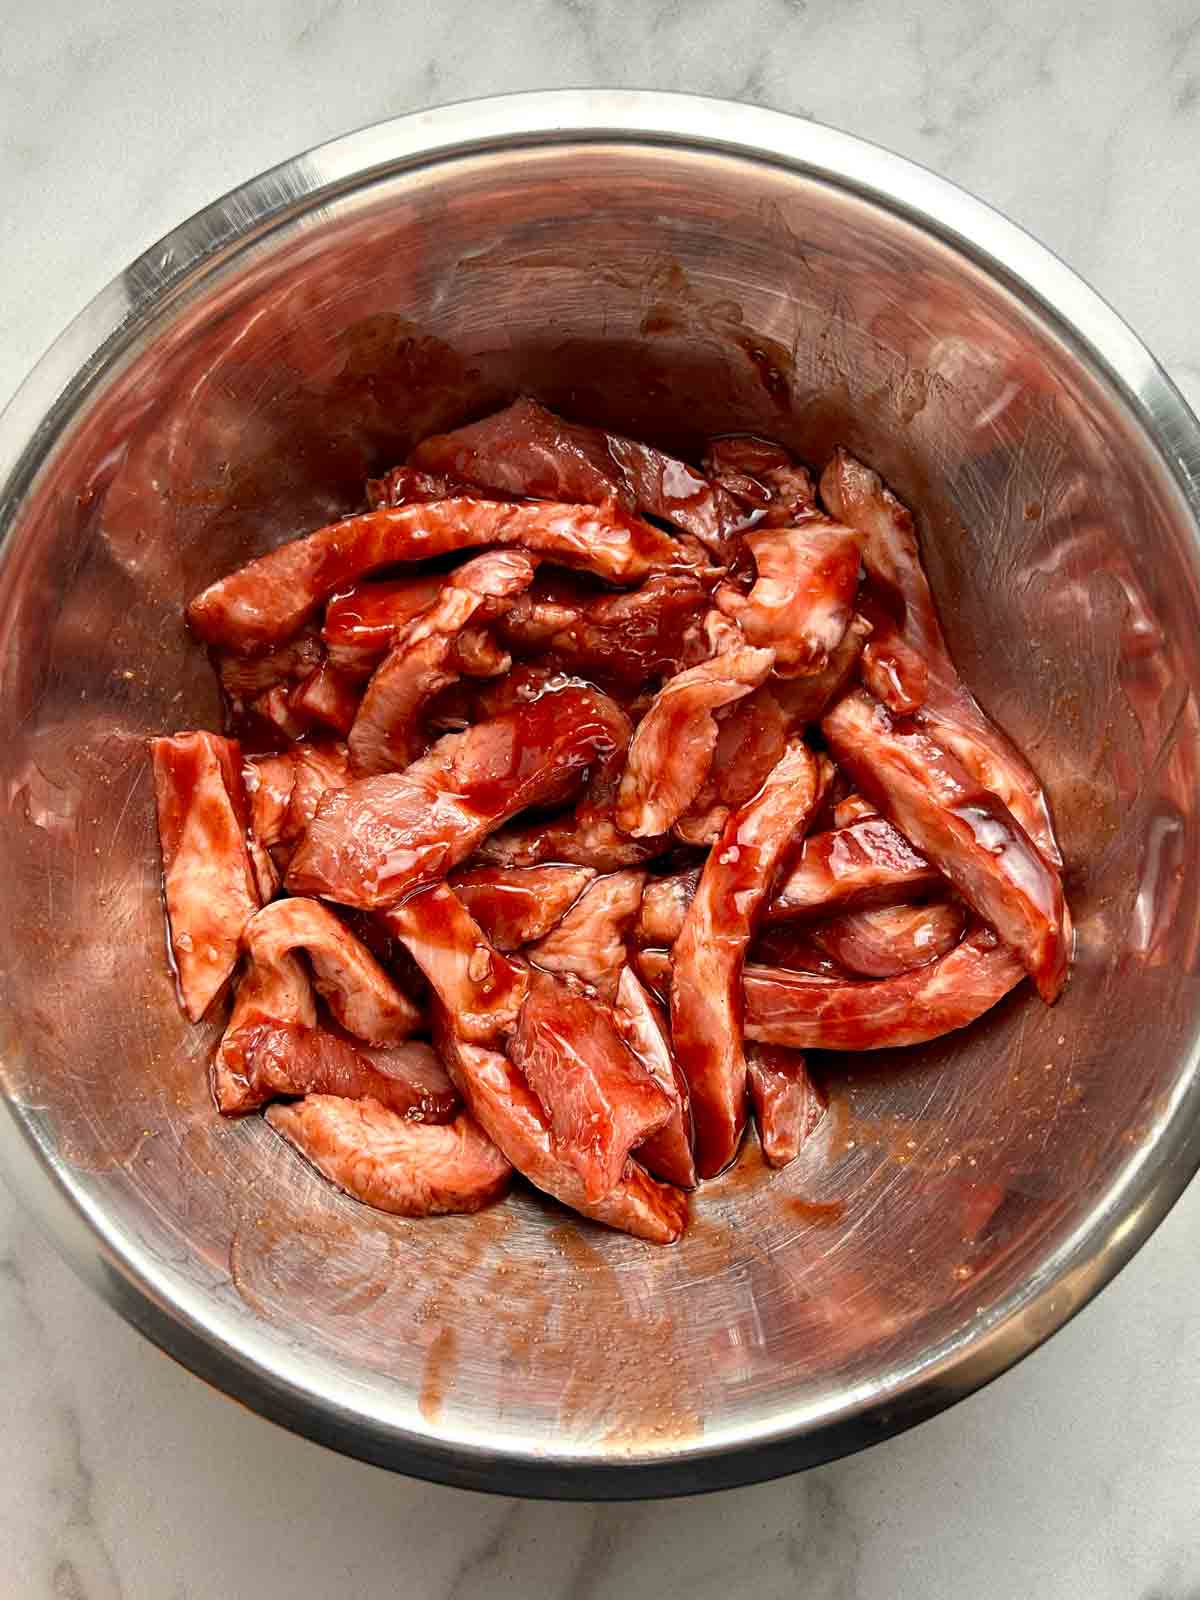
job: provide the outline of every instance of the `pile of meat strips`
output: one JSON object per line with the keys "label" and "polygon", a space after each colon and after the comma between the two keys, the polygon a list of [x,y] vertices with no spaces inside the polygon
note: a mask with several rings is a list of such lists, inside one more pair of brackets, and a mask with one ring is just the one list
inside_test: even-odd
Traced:
{"label": "pile of meat strips", "polygon": [[212,1065],[215,1102],[226,1116],[259,1110],[320,1172],[363,1203],[406,1216],[475,1211],[500,1197],[515,1171],[575,1211],[651,1242],[673,1242],[686,1226],[688,1190],[735,1159],[751,1109],[767,1161],[792,1159],[824,1109],[801,1052],[917,1044],[972,1022],[1028,975],[1049,1003],[1066,980],[1072,940],[1048,806],[1033,771],[961,684],[942,637],[909,512],[867,467],[839,450],[818,482],[781,447],[747,435],[714,439],[699,470],[634,440],[569,423],[528,400],[418,447],[409,462],[368,485],[369,509],[275,549],[198,594],[186,614],[220,674],[232,737],[194,731],[152,741],[170,939],[183,1007],[197,1021],[236,976],[232,1013]]}

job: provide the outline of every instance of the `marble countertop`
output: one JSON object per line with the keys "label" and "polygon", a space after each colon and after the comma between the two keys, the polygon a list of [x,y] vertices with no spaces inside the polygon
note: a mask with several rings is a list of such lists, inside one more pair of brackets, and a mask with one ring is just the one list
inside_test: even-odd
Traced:
{"label": "marble countertop", "polygon": [[[559,1505],[483,1497],[404,1480],[334,1456],[230,1404],[152,1349],[82,1287],[0,1188],[0,1365],[8,1419],[0,1465],[0,1595],[75,1600],[195,1600],[347,1594],[449,1600],[496,1594],[708,1600],[744,1588],[761,1600],[777,1597],[1030,1596],[1182,1600],[1200,1595],[1200,1186],[1195,1186],[1118,1282],[1050,1344],[985,1391],[911,1434],[810,1474],[710,1499],[627,1506]],[[800,112],[876,140],[935,168],[991,201],[1060,252],[1131,321],[1195,404],[1200,401],[1200,321],[1194,309],[1200,209],[1195,203],[1200,111],[1200,23],[1189,0],[1058,5],[856,0],[526,0],[447,0],[434,10],[376,0],[295,0],[254,8],[229,0],[0,3],[0,401],[64,324],[129,259],[206,200],[299,149],[372,120],[446,100],[521,88],[597,84],[683,88]]]}

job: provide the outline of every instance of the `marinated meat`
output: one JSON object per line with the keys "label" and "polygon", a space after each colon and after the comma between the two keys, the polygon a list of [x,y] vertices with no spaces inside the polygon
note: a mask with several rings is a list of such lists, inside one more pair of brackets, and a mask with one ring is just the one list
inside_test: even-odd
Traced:
{"label": "marinated meat", "polygon": [[331,1182],[355,1199],[378,1210],[405,1217],[424,1217],[452,1213],[474,1213],[502,1198],[510,1184],[513,1169],[470,1116],[461,1112],[452,1123],[436,1126],[415,1123],[370,1099],[346,1099],[336,1095],[315,1093],[293,1104],[274,1105],[267,1110],[265,1119]]}
{"label": "marinated meat", "polygon": [[634,954],[632,964],[639,979],[651,994],[666,1003],[669,997],[671,977],[671,952],[665,949],[651,948],[640,948]]}
{"label": "marinated meat", "polygon": [[371,510],[470,496],[476,492],[475,488],[461,480],[450,478],[443,474],[427,472],[408,465],[399,465],[389,470],[379,479],[369,479],[367,485],[367,501]]}
{"label": "marinated meat", "polygon": [[646,873],[627,870],[595,878],[552,930],[528,950],[529,959],[545,970],[578,978],[603,999],[613,1002],[627,957],[627,938],[640,908]]}
{"label": "marinated meat", "polygon": [[[367,488],[368,510],[291,541],[208,587],[188,607],[188,622],[209,650],[239,744],[204,733],[152,741],[169,928],[183,1005],[197,1018],[236,971],[235,1003],[211,1070],[216,1105],[228,1116],[260,1109],[321,1173],[364,1202],[405,1217],[475,1209],[502,1194],[512,1170],[583,1215],[655,1244],[674,1241],[688,1222],[687,1190],[734,1159],[751,1106],[769,1166],[795,1160],[826,1105],[803,1051],[855,1052],[919,1044],[974,1022],[1030,974],[1049,1001],[1065,982],[1073,938],[1048,807],[1036,775],[962,685],[942,635],[910,513],[872,471],[839,450],[822,475],[820,507],[808,470],[782,445],[747,434],[711,439],[700,469],[637,440],[564,420],[527,399],[424,444]],[[410,1037],[430,1019],[436,1047]]]}
{"label": "marinated meat", "polygon": [[694,565],[690,553],[668,535],[607,503],[596,508],[561,504],[515,505],[466,498],[361,513],[274,549],[203,591],[190,602],[186,612],[193,631],[204,641],[246,655],[287,640],[304,626],[324,600],[380,567],[425,559],[484,545],[517,545],[562,564],[590,571],[613,582],[637,582],[653,572]]}
{"label": "marinated meat", "polygon": [[793,464],[792,454],[777,441],[746,433],[715,436],[709,440],[703,459],[704,469],[709,476],[715,478],[730,475],[758,480],[760,487],[747,493],[750,500],[763,501],[761,482],[768,471],[780,469]]}
{"label": "marinated meat", "polygon": [[[348,737],[351,762],[356,776],[399,770],[418,758],[423,742],[420,721],[423,708],[434,695],[458,679],[461,668],[456,652],[461,635],[472,621],[489,620],[533,581],[535,563],[521,551],[494,551],[467,561],[450,576],[431,605],[397,632],[386,657],[370,679]],[[491,665],[502,672],[512,663],[502,656]]]}
{"label": "marinated meat", "polygon": [[476,856],[479,861],[508,867],[531,866],[548,862],[571,863],[605,873],[637,865],[660,853],[669,843],[663,838],[632,839],[618,827],[615,817],[619,781],[623,772],[632,726],[628,716],[609,700],[613,737],[611,746],[597,763],[589,786],[571,813],[499,831],[486,840]]}
{"label": "marinated meat", "polygon": [[282,874],[271,853],[258,842],[252,832],[247,835],[246,846],[250,861],[258,902],[261,906],[267,904],[278,894],[282,880]]}
{"label": "marinated meat", "polygon": [[243,780],[250,799],[251,834],[264,849],[293,844],[303,835],[315,814],[321,798],[327,791],[344,788],[351,780],[347,747],[343,744],[305,743],[282,753],[248,758],[243,767]]}
{"label": "marinated meat", "polygon": [[821,722],[831,753],[857,786],[943,874],[1021,959],[1047,1003],[1056,999],[1065,981],[1071,950],[1070,929],[1060,880],[1006,806],[912,719],[898,719],[860,690],[843,698]]}
{"label": "marinated meat", "polygon": [[480,867],[461,869],[448,882],[489,940],[498,950],[511,951],[539,940],[557,925],[596,876],[591,868],[570,866],[534,866],[530,867]]}
{"label": "marinated meat", "polygon": [[906,640],[889,612],[869,595],[859,594],[859,612],[870,624],[871,632],[864,645],[859,662],[860,679],[869,693],[895,713],[903,715],[917,711],[928,697],[929,673],[925,660]]}
{"label": "marinated meat", "polygon": [[[486,626],[474,626],[462,629],[455,642],[453,657],[457,673],[470,678],[488,679],[501,677],[512,667],[512,657],[498,645],[490,628]],[[496,604],[501,611],[504,603]]]}
{"label": "marinated meat", "polygon": [[618,827],[613,817],[614,801],[589,793],[569,815],[503,829],[490,836],[477,851],[476,860],[508,868],[532,867],[542,863],[571,863],[603,874],[646,862],[670,847],[670,838],[659,836],[643,839],[631,838]]}
{"label": "marinated meat", "polygon": [[436,601],[446,579],[442,574],[422,574],[411,577],[362,583],[331,599],[326,609],[322,632],[330,666],[360,678],[369,676],[387,653],[398,631],[418,616]]}
{"label": "marinated meat", "polygon": [[747,954],[747,964],[777,967],[843,978],[853,977],[854,973],[824,952],[812,938],[810,930],[804,924],[783,924],[764,927],[753,940]]}
{"label": "marinated meat", "polygon": [[751,435],[731,435],[711,440],[703,462],[707,474],[758,517],[758,527],[790,527],[816,507],[816,493],[812,478],[806,468],[794,461],[789,452],[777,444]]}
{"label": "marinated meat", "polygon": [[243,937],[245,952],[253,969],[272,969],[299,950],[304,953],[312,970],[312,983],[340,1025],[357,1038],[374,1044],[388,1044],[407,1038],[423,1021],[417,1006],[400,990],[368,950],[329,908],[312,899],[286,898],[266,907],[247,922]]}
{"label": "marinated meat", "polygon": [[752,966],[745,968],[745,1038],[800,1049],[861,1051],[921,1044],[974,1022],[1015,987],[1025,975],[1020,962],[988,929],[978,929],[938,961],[892,978],[873,981],[842,981],[807,973]]}
{"label": "marinated meat", "polygon": [[502,410],[456,430],[425,439],[413,453],[413,464],[422,470],[452,475],[485,489],[546,500],[600,504],[609,499],[622,500],[630,511],[636,506],[632,495],[622,482],[599,430],[565,422],[531,399],[521,398]]}
{"label": "marinated meat", "polygon": [[716,591],[716,604],[725,615],[736,621],[747,643],[775,651],[775,671],[783,678],[823,671],[844,637],[851,620],[861,564],[858,535],[841,525],[812,514],[797,527],[756,530],[744,535],[744,543],[754,556],[757,578],[747,596],[729,584]]}
{"label": "marinated meat", "polygon": [[525,807],[561,800],[592,764],[615,750],[628,725],[616,705],[598,692],[567,685],[459,733],[444,736],[423,759],[402,772],[365,778],[324,796],[289,869],[286,882],[292,892],[317,894],[366,909],[384,908],[439,877],[470,855],[488,834]]}
{"label": "marinated meat", "polygon": [[708,857],[673,951],[671,992],[671,1022],[675,1053],[689,1085],[695,1137],[697,1171],[702,1178],[719,1173],[736,1155],[746,1116],[746,1068],[742,1042],[742,967],[747,946],[789,854],[796,849],[831,775],[801,740],[794,741],[755,799],[732,814]]}
{"label": "marinated meat", "polygon": [[248,725],[272,730],[273,735],[286,741],[295,741],[304,738],[308,731],[308,721],[296,709],[293,703],[293,691],[283,684],[277,684],[250,702],[246,719]]}
{"label": "marinated meat", "polygon": [[945,885],[941,873],[909,843],[903,834],[882,816],[869,815],[847,825],[812,835],[804,841],[798,861],[779,887],[768,913],[771,922],[815,917],[858,908],[889,905],[920,898]]}
{"label": "marinated meat", "polygon": [[1062,867],[1045,794],[1032,769],[1004,734],[992,724],[959,677],[945,643],[932,594],[920,558],[917,536],[911,514],[874,472],[840,449],[821,475],[821,494],[831,513],[863,534],[863,559],[872,588],[881,602],[892,609],[902,639],[925,664],[928,680],[925,699],[919,715],[932,736],[961,762],[981,786],[996,794],[1014,816],[1052,867]]}
{"label": "marinated meat", "polygon": [[665,947],[673,945],[680,932],[700,879],[700,867],[666,876],[647,879],[633,934],[637,943],[645,947]]}
{"label": "marinated meat", "polygon": [[[872,812],[845,826],[811,835],[803,841],[797,862],[783,878],[766,909],[765,922],[772,924],[826,917],[853,909],[892,905],[921,898],[946,887],[945,878],[916,851],[890,822]],[[648,881],[636,927],[636,938],[643,946],[671,946],[677,938],[700,876],[697,869]]]}
{"label": "marinated meat", "polygon": [[[749,963],[744,971],[745,1038],[804,1050],[821,1049],[853,1052],[922,1044],[972,1023],[1010,992],[1025,975],[1019,962],[988,929],[979,928],[939,961],[885,980],[867,981]],[[638,953],[637,966],[643,982],[657,993],[671,982],[671,953],[664,949],[648,949]]]}
{"label": "marinated meat", "polygon": [[805,1057],[801,1052],[773,1045],[755,1043],[748,1046],[746,1052],[749,1093],[764,1160],[772,1167],[781,1168],[795,1159],[808,1136],[815,1130],[826,1109],[824,1096],[809,1074]]}
{"label": "marinated meat", "polygon": [[[424,968],[434,990],[433,1016],[437,1049],[473,1115],[505,1155],[532,1183],[584,1214],[655,1243],[671,1243],[686,1225],[687,1199],[677,1190],[654,1182],[634,1160],[626,1160],[610,1190],[597,1199],[594,1190],[603,1180],[593,1150],[588,1185],[575,1164],[559,1151],[550,1117],[518,1068],[498,1050],[476,1041],[484,1037],[500,1043],[511,1029],[511,993],[493,980],[502,957],[490,948],[451,891],[442,886],[413,897],[389,917],[404,919],[400,932]],[[574,1063],[581,1073],[591,1073],[594,1085],[613,1087],[621,1061],[597,1064],[596,1053],[603,1045],[603,1007],[592,1001],[581,1035],[567,1020],[567,1037],[578,1042],[587,1059]],[[647,1109],[656,1084],[644,1085],[636,1077],[637,1062],[625,1069],[636,1087],[621,1101],[620,1125],[648,1124]],[[533,1031],[526,1048],[546,1050],[549,1041],[536,1025],[540,1012],[536,1009],[525,1025]],[[568,1100],[558,1104],[559,1134],[570,1132]],[[532,981],[554,986],[556,1001],[565,986],[547,974],[534,974]],[[586,1163],[588,1153],[580,1146],[573,1153]],[[576,1083],[577,1104],[584,1103]],[[612,1128],[606,1153],[611,1154]]]}
{"label": "marinated meat", "polygon": [[666,1123],[675,1103],[624,1041],[616,1025],[611,1007],[572,983],[535,969],[530,973],[528,988],[507,1053],[540,1103],[550,1124],[555,1154],[574,1168],[583,1183],[585,1199],[592,1204],[610,1193],[621,1180],[630,1152]]}
{"label": "marinated meat", "polygon": [[371,1099],[407,1120],[435,1123],[449,1121],[461,1102],[430,1046],[414,1039],[386,1047],[366,1046],[326,1026],[271,1018],[248,999],[226,1031],[214,1060],[213,1089],[219,1110],[225,1115],[240,1115],[260,1108],[273,1099],[312,1093],[329,1094],[348,1099]]}
{"label": "marinated meat", "polygon": [[379,915],[386,930],[404,944],[429,982],[441,1005],[453,1016],[456,1030],[471,1044],[491,1044],[511,1033],[526,994],[527,972],[492,946],[457,895],[447,885],[438,883],[410,897],[400,905]]}
{"label": "marinated meat", "polygon": [[357,1051],[368,1063],[389,1080],[389,1094],[384,1103],[410,1120],[432,1123],[449,1122],[461,1106],[461,1098],[451,1081],[439,1056],[431,1044],[424,1040],[409,1039],[395,1045],[378,1046],[356,1040]]}
{"label": "marinated meat", "polygon": [[242,776],[250,807],[250,834],[264,850],[282,843],[288,827],[289,806],[295,782],[299,751],[309,747],[301,746],[296,749],[268,755],[250,757],[242,767]]}
{"label": "marinated meat", "polygon": [[687,631],[706,602],[705,590],[698,578],[688,572],[654,573],[634,590],[613,594],[565,593],[562,579],[536,587],[517,600],[498,624],[499,634],[513,650],[546,655],[570,670],[602,673],[611,679],[639,681],[680,670]]}
{"label": "marinated meat", "polygon": [[818,720],[831,703],[835,701],[852,681],[858,668],[864,643],[869,634],[870,626],[857,612],[852,618],[840,643],[835,647],[823,669],[814,673],[787,679],[772,679],[770,686],[771,692],[786,716],[792,729],[800,730]]}
{"label": "marinated meat", "polygon": [[674,524],[718,550],[745,519],[738,502],[688,464],[635,440],[566,421],[524,397],[498,413],[450,433],[426,439],[413,454],[414,464],[423,469],[447,473],[489,490],[541,499],[598,504],[611,500]]}
{"label": "marinated meat", "polygon": [[717,714],[718,729],[715,748],[707,777],[687,810],[674,825],[675,836],[689,845],[708,846],[716,840],[730,812],[750,800],[782,757],[794,724],[775,691],[775,682],[770,679],[758,688]]}
{"label": "marinated meat", "polygon": [[456,1034],[444,1009],[435,1011],[435,1038],[452,1077],[476,1120],[515,1168],[532,1184],[582,1215],[654,1244],[671,1244],[679,1238],[687,1224],[688,1200],[683,1190],[653,1180],[635,1160],[630,1159],[616,1188],[596,1202],[587,1200],[583,1182],[575,1168],[555,1154],[550,1126],[542,1106],[515,1066],[501,1052],[468,1043]]}
{"label": "marinated meat", "polygon": [[901,905],[850,912],[813,927],[807,933],[812,944],[847,972],[868,977],[888,978],[939,959],[958,943],[966,926],[966,911],[960,903],[944,899],[921,905]]}
{"label": "marinated meat", "polygon": [[741,646],[677,674],[664,685],[634,732],[618,797],[615,821],[623,832],[642,838],[660,836],[689,808],[707,777],[717,743],[719,729],[713,713],[755,690],[770,673],[774,658],[771,650]]}
{"label": "marinated meat", "polygon": [[289,694],[289,706],[301,719],[311,724],[320,724],[344,738],[350,731],[358,714],[362,690],[361,682],[354,676],[324,661]]}
{"label": "marinated meat", "polygon": [[835,829],[845,828],[860,820],[878,815],[877,808],[863,797],[852,791],[838,800],[833,809],[832,820]]}
{"label": "marinated meat", "polygon": [[694,1188],[697,1178],[692,1148],[692,1123],[687,1082],[673,1055],[667,1015],[628,965],[621,970],[614,1005],[614,1020],[623,1040],[668,1097],[672,1107],[668,1120],[636,1149],[637,1159],[655,1176],[684,1188]]}
{"label": "marinated meat", "polygon": [[322,643],[314,631],[306,630],[282,644],[251,657],[245,657],[218,650],[212,653],[222,690],[235,717],[243,716],[249,706],[271,690],[281,687],[287,690],[292,686],[303,682],[323,661]]}
{"label": "marinated meat", "polygon": [[[427,1047],[400,1042],[420,1018],[362,946],[324,909],[309,902],[285,901],[267,908],[248,924],[243,940],[246,959],[231,1018],[213,1060],[213,1093],[220,1111],[231,1116],[255,1109],[276,1096],[325,1091],[353,1098],[369,1095],[400,1114],[435,1119],[454,1110],[447,1082],[423,1056]],[[382,1048],[365,1045],[318,1021],[313,975],[296,952],[317,952],[313,965],[334,1012],[370,1038],[382,1036],[393,1041]]]}

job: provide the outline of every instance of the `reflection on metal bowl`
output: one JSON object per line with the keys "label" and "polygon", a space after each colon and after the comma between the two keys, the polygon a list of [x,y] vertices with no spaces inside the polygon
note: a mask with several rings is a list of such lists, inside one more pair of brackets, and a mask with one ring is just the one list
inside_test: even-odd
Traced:
{"label": "reflection on metal bowl", "polygon": [[[1197,775],[1200,594],[1195,513],[1200,429],[1137,340],[1071,273],[1018,230],[944,182],[855,140],[768,112],[679,96],[572,92],[456,106],[361,132],[295,160],[219,201],[134,263],[61,338],[15,400],[0,430],[0,704],[2,1164],[83,1271],[139,1327],[198,1372],[282,1422],[365,1459],[463,1485],[579,1497],[680,1492],[763,1477],[859,1447],[945,1406],[1033,1347],[1102,1286],[1160,1219],[1200,1160]],[[420,437],[521,392],[568,413],[690,452],[707,432],[746,428],[780,438],[818,466],[837,442],[869,459],[919,511],[927,562],[962,674],[1039,768],[1055,807],[1080,939],[1074,981],[1053,1010],[1020,989],[967,1034],[918,1051],[828,1063],[831,1110],[794,1165],[769,1173],[755,1155],[700,1193],[685,1241],[662,1250],[579,1223],[528,1193],[482,1216],[411,1223],[360,1209],[307,1171],[262,1121],[220,1122],[209,1099],[205,1062],[219,1025],[189,1030],[177,1012],[164,953],[146,735],[215,719],[211,673],[180,621],[184,600],[235,562],[358,503],[364,482]]]}

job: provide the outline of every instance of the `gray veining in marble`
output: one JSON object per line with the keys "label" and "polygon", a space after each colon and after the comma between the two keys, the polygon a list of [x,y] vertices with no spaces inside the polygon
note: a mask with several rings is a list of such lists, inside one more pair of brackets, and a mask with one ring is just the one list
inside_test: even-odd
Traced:
{"label": "gray veining in marble", "polygon": [[[1131,1268],[1056,1340],[987,1390],[913,1434],[809,1475],[705,1500],[611,1507],[517,1503],[407,1482],[328,1454],[229,1404],[155,1352],[82,1288],[0,1190],[0,1366],[7,1418],[0,1460],[0,1596],[61,1600],[277,1600],[343,1594],[446,1600],[533,1594],[552,1600],[708,1600],[744,1591],[761,1600],[891,1600],[891,1596],[1195,1600],[1200,1593],[1200,1190],[1194,1187]],[[204,201],[272,162],[353,126],[439,101],[511,89],[595,83],[682,88],[805,113],[876,140],[941,171],[999,206],[1063,254],[1128,317],[1191,398],[1200,403],[1200,327],[1193,288],[1200,249],[1200,21],[1188,0],[1065,5],[807,0],[446,0],[436,8],[371,0],[288,0],[270,7],[174,0],[0,0],[0,398],[5,398],[63,323],[134,254]]]}

